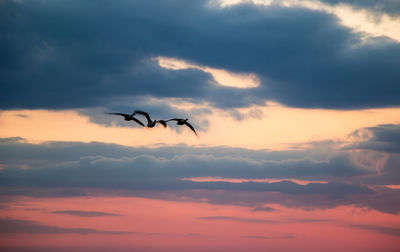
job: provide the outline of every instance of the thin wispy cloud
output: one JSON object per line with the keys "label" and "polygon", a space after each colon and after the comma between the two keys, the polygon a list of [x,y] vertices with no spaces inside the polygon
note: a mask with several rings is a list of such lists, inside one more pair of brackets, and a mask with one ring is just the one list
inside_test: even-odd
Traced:
{"label": "thin wispy cloud", "polygon": [[270,207],[256,206],[258,207],[253,208],[252,211],[260,211],[269,212],[276,211],[274,208]]}
{"label": "thin wispy cloud", "polygon": [[110,234],[115,235],[128,234],[132,234],[132,232],[112,231],[100,230],[88,228],[66,228],[42,224],[27,220],[11,219],[2,218],[0,221],[0,233],[7,234],[21,233],[34,234],[81,234],[85,235],[92,234]]}
{"label": "thin wispy cloud", "polygon": [[386,234],[394,236],[400,236],[400,228],[388,227],[381,226],[375,225],[356,224],[355,224],[349,225],[351,227],[367,230],[374,231],[379,233]]}
{"label": "thin wispy cloud", "polygon": [[118,214],[104,212],[92,211],[71,210],[61,210],[59,211],[52,211],[49,213],[58,214],[62,214],[74,216],[83,217],[95,217],[112,216],[122,216]]}
{"label": "thin wispy cloud", "polygon": [[203,220],[224,221],[237,221],[241,222],[258,223],[267,223],[274,224],[279,223],[279,221],[271,220],[259,219],[249,218],[245,218],[230,216],[205,216],[203,217],[199,217],[196,219]]}
{"label": "thin wispy cloud", "polygon": [[245,236],[245,238],[252,239],[271,239],[271,237],[265,236],[258,236],[252,235],[254,236],[250,235],[249,236]]}

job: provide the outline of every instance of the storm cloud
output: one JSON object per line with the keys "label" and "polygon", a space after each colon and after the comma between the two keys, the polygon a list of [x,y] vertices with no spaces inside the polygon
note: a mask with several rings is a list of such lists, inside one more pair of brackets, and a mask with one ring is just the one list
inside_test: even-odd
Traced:
{"label": "storm cloud", "polygon": [[[350,109],[357,108],[397,106],[400,102],[398,81],[400,70],[400,43],[381,37],[362,40],[363,35],[341,25],[335,16],[314,10],[273,6],[267,7],[247,3],[224,8],[212,7],[204,0],[189,1],[115,1],[111,3],[104,1],[96,2],[60,1],[23,2],[7,1],[1,5],[1,66],[0,71],[3,81],[0,92],[0,109],[29,108],[63,109],[68,108],[113,107],[116,101],[138,97],[181,98],[197,103],[206,102],[220,108],[240,108],[273,100],[293,107]],[[255,73],[262,82],[258,88],[242,89],[220,86],[209,74],[197,69],[170,70],[162,68],[152,58],[162,56],[181,59],[197,64],[231,71],[237,73]]]}

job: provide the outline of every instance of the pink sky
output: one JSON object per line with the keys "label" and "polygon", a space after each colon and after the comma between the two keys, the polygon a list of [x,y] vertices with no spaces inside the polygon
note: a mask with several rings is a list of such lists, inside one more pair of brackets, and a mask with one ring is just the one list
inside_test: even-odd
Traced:
{"label": "pink sky", "polygon": [[[75,234],[71,233],[55,234],[26,233],[22,230],[12,234],[3,234],[0,238],[3,249],[32,249],[33,251],[50,248],[57,250],[68,248],[77,251],[133,251],[219,251],[223,250],[236,251],[265,251],[265,249],[283,251],[394,251],[398,248],[398,240],[400,220],[398,216],[351,206],[330,209],[308,210],[286,208],[279,205],[269,205],[276,210],[271,212],[253,211],[246,207],[189,202],[177,202],[131,197],[94,197],[48,198],[15,197],[2,208],[1,215],[5,220],[19,220],[30,221],[43,226],[55,226],[65,229],[82,228],[101,231],[129,232],[125,234]],[[102,212],[116,215],[110,216],[85,217],[53,212],[64,210],[86,212]],[[397,235],[390,234],[374,230],[370,227],[385,227],[389,229],[397,230]]]}

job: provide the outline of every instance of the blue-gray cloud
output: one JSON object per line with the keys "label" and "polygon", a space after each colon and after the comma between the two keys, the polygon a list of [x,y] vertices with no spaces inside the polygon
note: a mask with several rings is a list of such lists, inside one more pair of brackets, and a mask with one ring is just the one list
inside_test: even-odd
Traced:
{"label": "blue-gray cloud", "polygon": [[[67,142],[48,142],[40,144],[28,143],[19,138],[0,140],[0,157],[4,168],[0,172],[1,195],[28,195],[36,197],[90,196],[95,190],[116,191],[118,195],[161,198],[168,200],[187,200],[200,201],[206,199],[213,204],[233,204],[249,206],[250,210],[272,210],[260,206],[276,203],[290,207],[319,208],[334,207],[340,205],[357,205],[371,208],[390,213],[397,213],[400,208],[400,200],[398,191],[387,188],[371,188],[368,179],[373,178],[384,180],[378,184],[386,184],[393,181],[394,176],[386,177],[381,174],[354,165],[343,151],[323,153],[320,149],[314,149],[279,151],[261,151],[222,147],[195,148],[183,145],[153,148],[119,146],[114,144]],[[314,180],[327,180],[325,184],[316,182],[303,185],[288,181],[269,183],[247,182],[240,183],[222,182],[198,182],[181,180],[183,178],[208,176],[231,178],[292,178]],[[393,170],[399,161],[393,160]]]}
{"label": "blue-gray cloud", "polygon": [[353,136],[360,139],[360,141],[354,144],[347,147],[349,149],[353,148],[356,149],[363,149],[379,151],[393,153],[400,153],[400,124],[385,124],[372,127],[369,127],[357,130],[352,133],[352,137]]}
{"label": "blue-gray cloud", "polygon": [[400,171],[399,167],[400,159],[400,124],[384,124],[371,127],[364,128],[354,131],[351,135],[356,141],[352,144],[348,145],[343,149],[348,150],[360,150],[373,155],[377,153],[383,154],[387,156],[387,159],[383,168],[381,176],[373,176],[360,179],[365,183],[368,183],[386,185],[396,185],[400,183]]}
{"label": "blue-gray cloud", "polygon": [[[26,1],[22,4],[14,1],[7,1],[1,5],[0,72],[3,84],[0,89],[0,108],[45,108],[56,109],[69,108],[110,107],[121,99],[147,96],[154,97],[175,97],[188,99],[194,102],[207,102],[221,108],[245,107],[254,104],[262,104],[267,100],[274,100],[295,107],[352,108],[398,106],[400,90],[397,84],[399,73],[400,44],[385,38],[377,38],[361,41],[362,35],[340,25],[336,17],[327,13],[299,8],[266,7],[249,4],[236,5],[228,8],[210,8],[204,0],[189,1],[126,1],[100,2],[60,1]],[[217,86],[210,75],[196,69],[174,70],[163,69],[150,59],[158,55],[180,58],[199,64],[225,69],[235,72],[256,73],[262,82],[260,87],[252,89],[240,89]]]}
{"label": "blue-gray cloud", "polygon": [[[153,149],[141,147],[135,148],[111,144],[93,143],[51,142],[40,144],[32,144],[19,141],[0,143],[0,155],[4,169],[0,171],[0,180],[3,185],[48,186],[79,186],[133,188],[146,188],[167,186],[162,181],[170,183],[172,187],[177,186],[184,187],[196,184],[189,181],[174,182],[178,180],[190,177],[205,177],[209,176],[235,178],[295,178],[317,180],[321,179],[336,180],[375,173],[358,166],[350,160],[346,153],[331,153],[327,156],[320,155],[319,159],[312,155],[313,150],[299,151],[255,151],[231,148],[196,148],[184,146],[162,147]],[[259,183],[241,183],[234,187],[246,187],[252,190],[258,189]],[[232,183],[206,183],[211,187],[227,186]]]}

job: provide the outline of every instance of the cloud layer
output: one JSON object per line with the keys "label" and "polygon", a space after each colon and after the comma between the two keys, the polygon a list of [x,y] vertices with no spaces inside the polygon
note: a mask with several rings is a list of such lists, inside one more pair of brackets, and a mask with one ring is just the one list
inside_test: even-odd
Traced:
{"label": "cloud layer", "polygon": [[[277,203],[293,207],[313,206],[322,208],[353,204],[368,207],[386,212],[395,213],[400,210],[400,201],[397,190],[374,186],[390,184],[398,177],[399,172],[390,161],[397,156],[391,156],[381,171],[363,167],[352,160],[352,149],[348,151],[340,150],[323,153],[318,149],[278,151],[260,151],[223,147],[198,148],[185,146],[173,146],[150,149],[142,147],[133,148],[109,144],[97,143],[49,142],[41,144],[31,144],[18,139],[3,139],[0,143],[0,150],[3,168],[0,172],[0,183],[3,188],[3,195],[14,194],[55,197],[88,195],[95,190],[107,191],[111,189],[116,190],[122,195],[160,198],[174,200],[186,199],[196,201],[207,199],[210,203],[221,204],[244,204],[256,210],[271,211],[271,209],[263,207],[263,203]],[[275,179],[275,181],[265,181],[249,180],[238,183],[229,179]],[[183,179],[198,177],[211,177],[217,179],[200,181]],[[291,179],[310,180],[303,185]],[[78,213],[69,211],[64,214],[84,215],[87,213]],[[210,192],[225,191],[223,195]],[[228,180],[217,180],[219,178],[229,178]],[[275,193],[282,194],[278,198]]]}
{"label": "cloud layer", "polygon": [[[219,108],[230,108],[245,107],[273,100],[291,106],[349,109],[355,108],[399,106],[399,72],[400,44],[385,38],[372,38],[361,40],[362,35],[340,25],[336,17],[326,13],[302,8],[268,7],[249,4],[236,5],[226,8],[211,7],[206,0],[188,1],[115,1],[111,3],[104,1],[95,4],[78,1],[60,1],[30,1],[16,2],[7,0],[0,8],[2,18],[0,51],[2,58],[0,71],[4,83],[1,87],[0,107],[4,109],[19,108],[46,108],[51,109],[74,108],[88,108],[98,106],[113,107],[118,100],[129,99],[130,108],[137,97],[187,98],[193,102],[207,102]],[[255,73],[261,80],[260,88],[240,89],[217,85],[210,75],[197,69],[173,70],[163,69],[150,59],[157,56],[179,58],[198,64],[240,73]]]}
{"label": "cloud layer", "polygon": [[16,233],[39,234],[113,234],[117,235],[126,234],[130,234],[130,232],[108,231],[99,230],[86,228],[65,228],[41,224],[31,221],[26,220],[10,219],[2,218],[0,221],[0,233],[14,234]]}

